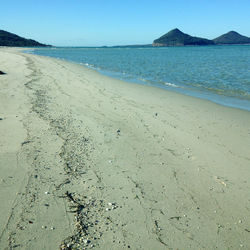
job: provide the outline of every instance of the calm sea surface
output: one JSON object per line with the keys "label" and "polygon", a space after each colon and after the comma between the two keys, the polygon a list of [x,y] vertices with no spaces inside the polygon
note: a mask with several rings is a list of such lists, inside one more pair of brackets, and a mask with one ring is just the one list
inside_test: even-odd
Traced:
{"label": "calm sea surface", "polygon": [[215,46],[193,47],[177,47],[155,48],[50,48],[36,49],[31,53],[63,59],[79,63],[96,70],[104,74],[127,81],[154,86],[210,100],[223,105],[245,109],[250,111],[250,46]]}

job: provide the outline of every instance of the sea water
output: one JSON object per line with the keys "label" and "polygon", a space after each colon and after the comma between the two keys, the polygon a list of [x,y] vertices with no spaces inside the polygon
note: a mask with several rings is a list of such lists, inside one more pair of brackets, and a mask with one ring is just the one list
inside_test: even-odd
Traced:
{"label": "sea water", "polygon": [[32,53],[40,55],[54,57],[71,61],[87,66],[109,76],[131,82],[149,85],[162,88],[205,99],[224,105],[244,109],[250,111],[250,45],[231,45],[229,46],[206,46],[202,47],[198,46],[181,47],[143,48],[49,48],[35,49]]}

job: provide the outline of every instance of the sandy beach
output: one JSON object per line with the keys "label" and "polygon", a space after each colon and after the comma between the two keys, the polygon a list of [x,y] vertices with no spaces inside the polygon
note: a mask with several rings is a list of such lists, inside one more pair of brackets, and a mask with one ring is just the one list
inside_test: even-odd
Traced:
{"label": "sandy beach", "polygon": [[0,76],[0,242],[0,249],[160,249],[250,249],[250,112],[221,106],[207,101],[166,91],[161,89],[124,82],[104,76],[83,66],[55,59],[22,53],[20,49],[0,48],[0,70],[7,74]]}

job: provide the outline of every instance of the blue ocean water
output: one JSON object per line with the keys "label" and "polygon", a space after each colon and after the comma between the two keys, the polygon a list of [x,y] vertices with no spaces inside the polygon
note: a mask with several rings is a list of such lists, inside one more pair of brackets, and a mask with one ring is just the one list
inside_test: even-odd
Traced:
{"label": "blue ocean water", "polygon": [[156,86],[161,88],[179,92],[201,98],[207,99],[223,105],[250,110],[250,46],[238,45],[231,46],[177,47],[151,48],[49,48],[35,49],[32,53],[40,55],[54,57],[71,61],[76,62],[97,70],[104,74],[127,81],[132,82]]}

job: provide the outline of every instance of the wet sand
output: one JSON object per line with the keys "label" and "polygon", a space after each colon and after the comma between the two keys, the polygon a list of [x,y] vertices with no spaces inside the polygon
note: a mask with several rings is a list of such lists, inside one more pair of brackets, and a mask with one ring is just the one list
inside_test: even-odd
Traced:
{"label": "wet sand", "polygon": [[0,48],[0,70],[6,73],[0,77],[0,249],[129,249],[250,249],[250,112],[221,106],[210,102],[151,87],[128,83],[110,78],[78,65],[59,60],[22,53],[19,49]]}

